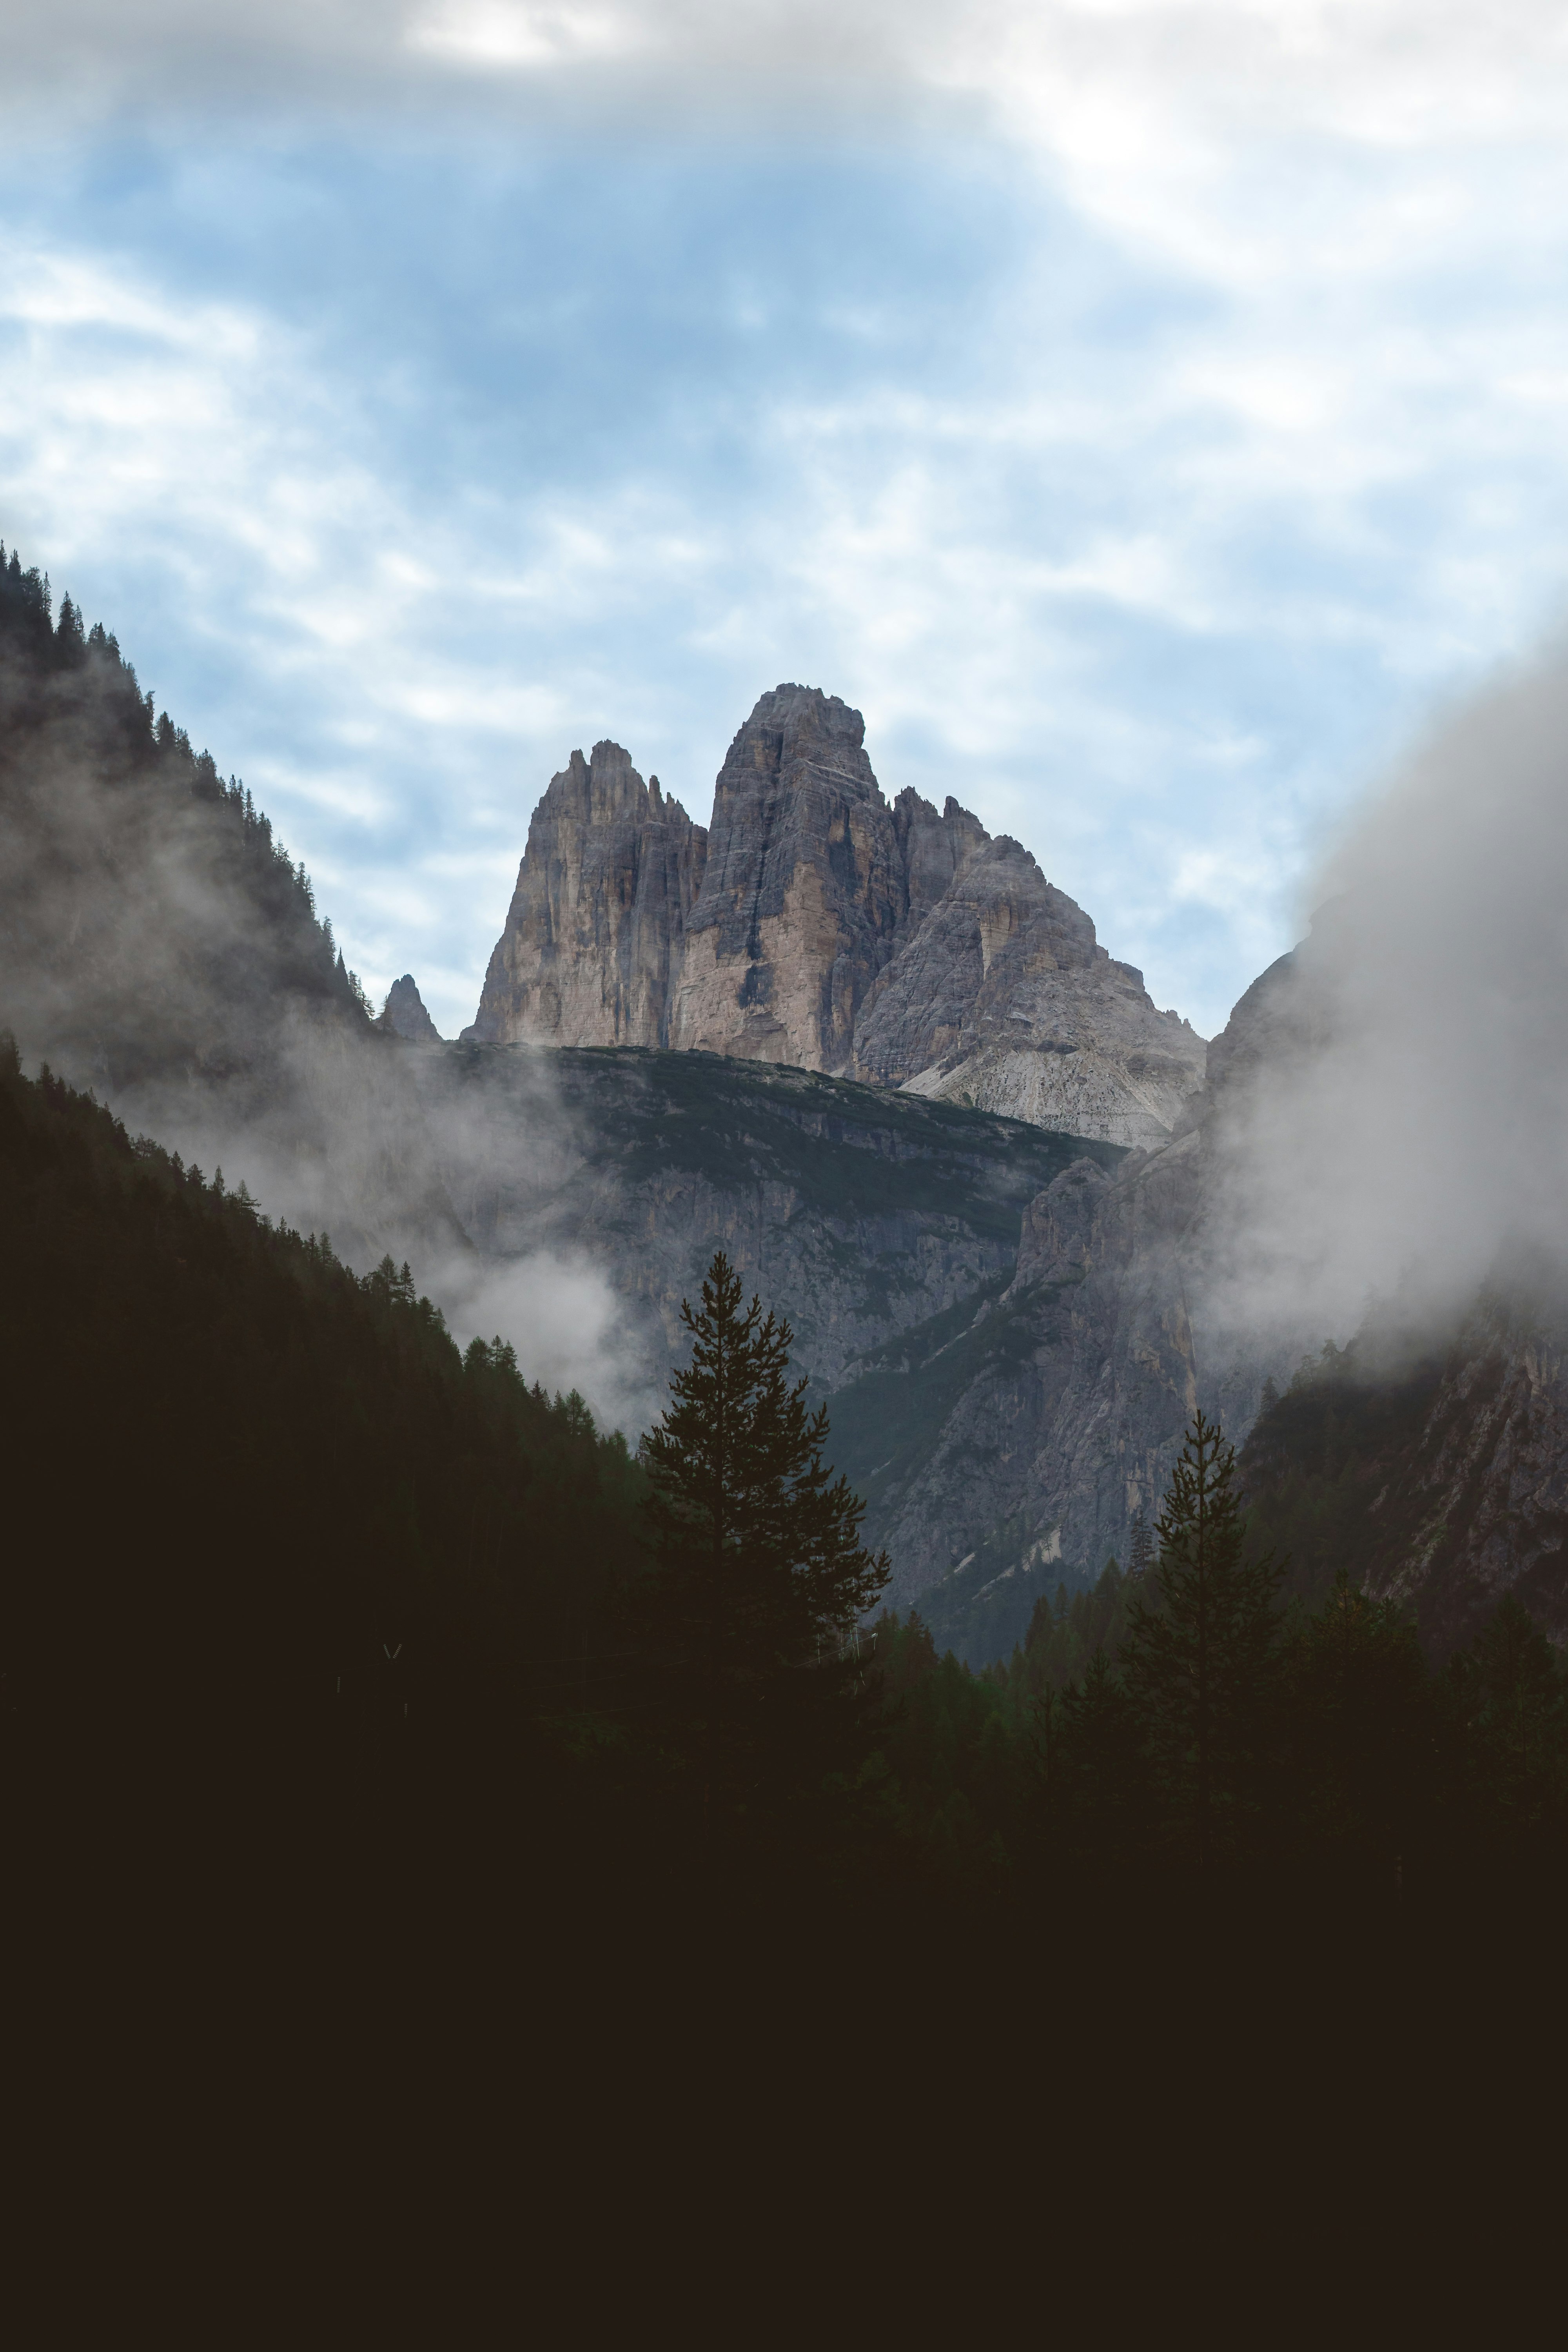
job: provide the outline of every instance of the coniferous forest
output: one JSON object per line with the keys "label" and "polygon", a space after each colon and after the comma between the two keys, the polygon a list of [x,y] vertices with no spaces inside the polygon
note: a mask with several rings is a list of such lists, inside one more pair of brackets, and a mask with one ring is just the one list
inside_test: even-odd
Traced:
{"label": "coniferous forest", "polygon": [[858,1540],[856,1499],[825,1470],[832,1436],[787,1377],[787,1339],[720,1260],[692,1312],[693,1363],[638,1459],[577,1400],[530,1389],[503,1342],[457,1350],[436,1312],[391,1261],[356,1279],[322,1239],[273,1227],[218,1171],[187,1168],[47,1073],[29,1082],[10,1055],[0,1076],[0,1198],[7,1304],[4,1411],[12,1463],[6,1589],[7,1708],[14,1759],[43,1820],[75,1819],[101,1865],[203,1873],[242,1843],[306,1874],[385,1851],[493,1869],[496,1854],[567,1882],[583,1867],[771,1896],[1044,1915],[1071,1898],[1186,1899],[1199,1887],[1426,1913],[1558,1892],[1568,1819],[1568,1690],[1555,1653],[1519,1604],[1505,1600],[1477,1641],[1434,1670],[1398,1611],[1363,1597],[1342,1571],[1317,1606],[1281,1598],[1282,1570],[1251,1544],[1230,1449],[1199,1419],[1141,1575],[1110,1563],[1093,1591],[1039,1603],[1025,1646],[981,1675],[936,1652],[917,1614],[868,1616],[885,1570]]}
{"label": "coniferous forest", "polygon": [[[791,1330],[719,1255],[685,1314],[688,1349],[662,1417],[637,1450],[597,1427],[584,1400],[529,1385],[503,1339],[458,1349],[405,1263],[353,1274],[325,1236],[267,1216],[247,1190],[143,1137],[47,1066],[29,1077],[8,1034],[0,1052],[0,1228],[5,1307],[0,1406],[7,1454],[4,1702],[19,1839],[61,1896],[107,1919],[207,1916],[252,1888],[274,1930],[306,1934],[338,1905],[451,1958],[481,1913],[498,1949],[534,1952],[578,1915],[647,1941],[697,1916],[893,1928],[1045,1951],[1116,1920],[1268,1912],[1436,1937],[1478,1916],[1555,1910],[1568,1855],[1568,1685],[1559,1654],[1516,1598],[1440,1654],[1397,1607],[1363,1592],[1340,1484],[1302,1476],[1290,1434],[1320,1411],[1312,1383],[1270,1402],[1240,1459],[1199,1413],[1157,1518],[1090,1588],[1042,1600],[1011,1659],[977,1673],[937,1649],[918,1613],[881,1607],[889,1564],[861,1540],[861,1503],[834,1471],[831,1422],[790,1369]],[[361,992],[248,797],[153,715],[116,649],[12,560],[1,576],[16,764],[68,714],[108,782],[154,831],[196,812],[218,873],[280,969],[368,1035]],[[230,959],[222,986],[241,998],[250,980]]]}

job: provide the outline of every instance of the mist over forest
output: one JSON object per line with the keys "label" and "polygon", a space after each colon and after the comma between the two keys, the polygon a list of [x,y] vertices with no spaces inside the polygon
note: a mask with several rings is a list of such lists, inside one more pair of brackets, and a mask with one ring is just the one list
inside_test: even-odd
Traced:
{"label": "mist over forest", "polygon": [[0,1226],[7,1255],[5,1422],[16,1462],[5,1612],[19,1784],[41,1854],[80,1838],[119,1905],[213,1900],[239,1839],[278,1918],[335,1938],[374,1931],[392,1872],[422,1916],[505,1946],[537,1905],[605,1936],[626,1906],[671,1932],[719,1912],[757,1935],[991,1953],[1042,1949],[1070,1916],[1111,1948],[1242,1916],[1431,1943],[1490,1905],[1546,1914],[1561,1896],[1568,1796],[1563,933],[1555,656],[1450,719],[1342,832],[1303,945],[1260,977],[1207,1051],[1016,842],[876,780],[860,714],[813,688],[766,693],[737,736],[701,829],[607,744],[544,791],[472,1032],[441,1041],[409,975],[377,1011],[263,809],[144,694],[117,640],[10,551],[0,564]]}

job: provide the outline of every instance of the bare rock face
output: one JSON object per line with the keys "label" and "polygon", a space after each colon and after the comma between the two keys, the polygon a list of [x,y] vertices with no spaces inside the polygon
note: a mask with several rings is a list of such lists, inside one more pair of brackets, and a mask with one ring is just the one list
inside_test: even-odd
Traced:
{"label": "bare rock face", "polygon": [[413,975],[405,973],[393,984],[377,1025],[410,1043],[430,1045],[443,1042],[422,1000]]}
{"label": "bare rock face", "polygon": [[708,836],[676,801],[665,801],[657,776],[646,784],[621,747],[604,740],[587,761],[574,750],[566,769],[554,776],[535,812],[506,925],[490,960],[476,1021],[464,1036],[482,1042],[654,1045],[668,1043],[670,982],[679,961],[685,919],[703,877]]}
{"label": "bare rock face", "polygon": [[795,684],[763,696],[731,746],[719,777],[703,887],[687,920],[680,981],[669,1031],[670,1044],[836,1072],[851,1063],[856,1016],[876,976],[889,958],[909,907],[905,864],[893,819],[864,750],[864,719],[839,699]]}
{"label": "bare rock face", "polygon": [[975,817],[949,795],[942,814],[910,788],[904,788],[893,802],[893,822],[902,860],[905,909],[900,926],[900,946],[912,935],[956,879],[989,844],[990,837]]}
{"label": "bare rock face", "polygon": [[899,1087],[1099,1141],[1149,1148],[1171,1135],[1204,1079],[1205,1045],[1178,1015],[1155,1010],[1135,969],[1110,961],[1089,919],[1013,840],[995,840],[950,796],[942,811],[910,789],[888,804],[866,754],[862,715],[820,690],[787,683],[763,697],[731,744],[720,774],[708,833],[640,779],[621,749],[605,742],[554,778],[535,813],[515,895],[468,1038],[479,1042],[665,1045],[751,1058]]}
{"label": "bare rock face", "polygon": [[1032,855],[1005,836],[987,844],[960,870],[887,971],[856,1033],[858,1075],[1071,1133],[1142,1148],[1164,1140],[1204,1079],[1205,1045],[1178,1015],[1154,1009],[1135,968],[1110,960],[1087,915],[1043,877]]}

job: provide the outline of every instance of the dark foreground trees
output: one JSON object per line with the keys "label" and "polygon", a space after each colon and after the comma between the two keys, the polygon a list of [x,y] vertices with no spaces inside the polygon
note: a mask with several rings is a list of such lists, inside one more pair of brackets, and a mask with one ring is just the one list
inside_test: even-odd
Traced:
{"label": "dark foreground trees", "polygon": [[682,1318],[692,1341],[690,1362],[671,1377],[671,1402],[644,1441],[641,1457],[653,1490],[647,1507],[653,1565],[633,1589],[630,1606],[666,1731],[700,1783],[707,1828],[818,1787],[826,1774],[858,1764],[868,1697],[857,1626],[889,1579],[886,1555],[871,1555],[859,1537],[864,1506],[822,1461],[828,1431],[826,1410],[807,1411],[805,1381],[788,1379],[792,1330],[753,1298],[745,1306],[741,1279],[719,1252],[702,1283],[700,1307],[683,1302]]}
{"label": "dark foreground trees", "polygon": [[1267,1738],[1279,1633],[1275,1598],[1281,1573],[1270,1556],[1247,1558],[1243,1511],[1237,1493],[1235,1451],[1200,1409],[1189,1431],[1157,1524],[1158,1557],[1148,1596],[1132,1602],[1123,1666],[1132,1709],[1158,1775],[1168,1822],[1201,1873],[1216,1855],[1246,1843],[1258,1813],[1258,1769]]}
{"label": "dark foreground trees", "polygon": [[292,1919],[300,1877],[384,1906],[387,1935],[441,1937],[450,1901],[492,1903],[497,1949],[582,1903],[667,1915],[735,1894],[794,1919],[841,1917],[845,1901],[916,1900],[957,1934],[1007,1914],[1067,1941],[1121,1902],[1190,1893],[1490,1919],[1499,1903],[1558,1896],[1568,1847],[1568,1692],[1559,1654],[1514,1601],[1502,1601],[1470,1646],[1434,1671],[1400,1612],[1341,1579],[1321,1610],[1272,1606],[1268,1570],[1247,1564],[1225,1447],[1204,1423],[1164,1513],[1161,1565],[1045,1612],[1017,1668],[978,1676],[936,1650],[916,1620],[855,1634],[887,1576],[860,1538],[860,1505],[824,1465],[825,1423],[787,1372],[789,1337],[718,1263],[690,1318],[692,1355],[639,1462],[597,1433],[584,1405],[531,1392],[502,1344],[458,1350],[407,1276],[390,1265],[357,1280],[321,1243],[268,1229],[247,1199],[128,1139],[105,1111],[53,1080],[30,1082],[0,1060],[0,1413],[10,1469],[0,1555],[0,1717],[17,1818],[84,1901],[209,1910],[220,1881]]}

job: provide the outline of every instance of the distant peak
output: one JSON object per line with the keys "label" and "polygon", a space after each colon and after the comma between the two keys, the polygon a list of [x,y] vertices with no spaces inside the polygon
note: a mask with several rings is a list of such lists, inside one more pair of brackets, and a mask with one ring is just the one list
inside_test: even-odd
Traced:
{"label": "distant peak", "polygon": [[406,972],[394,983],[389,992],[378,1025],[408,1042],[421,1044],[442,1043],[441,1038],[422,1000],[413,975]]}

